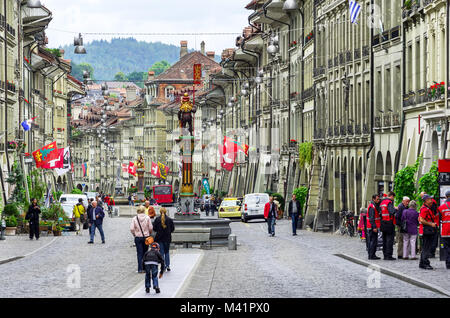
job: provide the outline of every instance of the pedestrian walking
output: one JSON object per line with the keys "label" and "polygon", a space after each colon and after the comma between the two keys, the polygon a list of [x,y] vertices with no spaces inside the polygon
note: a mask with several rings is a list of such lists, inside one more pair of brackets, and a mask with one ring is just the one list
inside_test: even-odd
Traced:
{"label": "pedestrian walking", "polygon": [[269,202],[265,204],[264,213],[264,218],[266,219],[268,226],[268,230],[269,236],[274,237],[275,235],[275,221],[277,217],[278,213],[277,211],[278,209],[274,201],[274,197],[270,195],[269,200]]}
{"label": "pedestrian walking", "polygon": [[134,203],[132,195],[130,194],[128,197],[128,202],[129,206],[134,206]]}
{"label": "pedestrian walking", "polygon": [[394,202],[395,196],[394,192],[390,191],[385,199],[380,203],[381,213],[381,229],[383,241],[383,250],[384,260],[396,260],[393,257],[393,248],[395,236],[395,219],[396,209],[394,206]]}
{"label": "pedestrian walking", "polygon": [[402,214],[404,210],[408,209],[409,204],[410,202],[410,198],[405,196],[402,201],[397,208],[397,211],[395,216],[396,220],[397,229],[396,234],[397,249],[397,253],[398,259],[402,259],[403,257],[403,241],[404,243],[403,236],[404,232],[401,227],[402,221]]}
{"label": "pedestrian walking", "polygon": [[85,208],[83,204],[83,199],[79,197],[78,202],[74,207],[72,212],[75,219],[76,229],[76,235],[78,235],[82,234],[82,228],[85,215]]}
{"label": "pedestrian walking", "polygon": [[417,205],[416,201],[410,201],[407,209],[403,210],[402,215],[400,222],[402,228],[403,234],[403,259],[416,260],[416,243],[417,239],[419,222],[418,220],[419,214],[417,211]]}
{"label": "pedestrian walking", "polygon": [[153,288],[155,289],[156,293],[160,293],[159,283],[158,278],[158,265],[161,264],[161,268],[159,276],[160,280],[163,276],[165,266],[164,259],[160,252],[160,248],[158,243],[154,242],[151,245],[149,250],[144,254],[143,261],[143,267],[144,265],[146,275],[145,280],[145,285],[146,293],[150,293],[151,281],[153,284]]}
{"label": "pedestrian walking", "polygon": [[160,211],[160,216],[156,217],[154,223],[154,229],[156,233],[155,241],[159,244],[160,248],[160,252],[164,259],[165,265],[165,269],[170,272],[170,246],[172,239],[172,233],[174,232],[175,228],[173,220],[167,215],[167,209],[163,207]]}
{"label": "pedestrian walking", "polygon": [[378,241],[378,234],[380,230],[381,224],[381,212],[379,204],[381,200],[379,194],[372,195],[372,200],[368,207],[367,214],[367,220],[366,227],[367,229],[369,242],[368,247],[368,260],[376,260],[381,259],[376,256],[377,245]]}
{"label": "pedestrian walking", "polygon": [[33,198],[31,201],[31,205],[30,205],[26,215],[25,219],[29,221],[29,228],[30,230],[29,237],[32,241],[34,236],[38,241],[39,239],[40,232],[39,229],[39,215],[41,212],[40,208],[38,204],[37,199]]}
{"label": "pedestrian walking", "polygon": [[93,209],[91,211],[90,215],[88,216],[91,229],[90,236],[90,240],[87,244],[93,244],[94,242],[95,230],[98,229],[100,233],[102,241],[102,244],[105,244],[105,238],[103,228],[103,220],[105,216],[105,214],[102,207],[98,206],[97,202],[95,200],[92,204]]}
{"label": "pedestrian walking", "polygon": [[445,194],[446,198],[446,202],[439,207],[440,219],[441,224],[440,225],[440,233],[441,239],[443,243],[446,257],[446,268],[450,270],[450,189]]}
{"label": "pedestrian walking", "polygon": [[293,193],[292,198],[293,199],[289,202],[288,213],[290,219],[291,217],[292,223],[292,235],[295,236],[297,235],[297,228],[299,219],[299,215],[301,215],[302,214],[300,202],[296,199],[296,195],[294,194]]}
{"label": "pedestrian walking", "polygon": [[91,233],[91,225],[89,217],[89,215],[93,215],[92,214],[93,207],[92,204],[94,201],[94,199],[92,198],[88,200],[89,203],[87,208],[86,211],[86,215],[88,226],[89,232],[89,236]]}
{"label": "pedestrian walking", "polygon": [[424,203],[420,211],[419,220],[420,226],[419,230],[419,234],[422,238],[423,244],[421,253],[419,266],[421,269],[432,270],[433,268],[430,263],[429,259],[431,255],[432,248],[434,236],[437,229],[437,225],[435,222],[435,217],[433,212],[431,209],[433,198],[426,194],[422,197]]}
{"label": "pedestrian walking", "polygon": [[139,206],[137,210],[137,214],[132,220],[130,226],[130,230],[132,235],[133,235],[136,248],[137,255],[138,269],[137,273],[144,273],[143,258],[148,249],[148,247],[145,242],[146,238],[150,236],[153,230],[153,227],[150,219],[145,213],[145,209],[143,206]]}
{"label": "pedestrian walking", "polygon": [[363,208],[361,208],[360,213],[358,224],[358,232],[360,233],[360,237],[362,241],[365,241],[366,245],[366,250],[368,250],[368,243],[369,241],[367,237],[366,223],[367,221],[367,211]]}

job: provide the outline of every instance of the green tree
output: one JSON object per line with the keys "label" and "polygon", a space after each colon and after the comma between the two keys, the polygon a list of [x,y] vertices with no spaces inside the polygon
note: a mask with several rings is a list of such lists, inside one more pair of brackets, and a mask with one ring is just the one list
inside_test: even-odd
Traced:
{"label": "green tree", "polygon": [[10,176],[6,180],[7,183],[14,186],[14,190],[10,198],[12,202],[20,205],[24,205],[26,201],[26,192],[24,187],[25,183],[24,173],[20,164],[18,160],[15,160],[12,167]]}
{"label": "green tree", "polygon": [[416,180],[416,174],[418,170],[421,158],[420,156],[416,162],[414,166],[408,166],[398,171],[395,176],[394,183],[394,191],[396,195],[395,202],[396,205],[400,204],[404,196],[406,196],[413,200],[417,199]]}
{"label": "green tree", "polygon": [[157,62],[151,67],[149,71],[153,71],[155,72],[155,76],[157,76],[159,75],[171,67],[170,63],[165,60],[164,60]]}
{"label": "green tree", "polygon": [[302,186],[302,187],[294,189],[293,194],[297,195],[296,196],[296,199],[300,202],[301,210],[302,210],[302,214],[304,214],[304,207],[306,203],[306,199],[308,195],[309,189],[306,187]]}
{"label": "green tree", "polygon": [[[437,162],[433,162],[429,172],[422,176],[419,181],[419,186],[418,193],[424,192],[433,197],[439,201],[440,194],[439,193],[439,185],[438,180],[439,174]],[[419,204],[423,203],[420,197],[418,198]]]}
{"label": "green tree", "polygon": [[127,81],[127,79],[126,75],[122,72],[118,72],[114,77],[114,80],[117,81],[123,82]]}
{"label": "green tree", "polygon": [[94,69],[92,65],[87,63],[83,63],[79,64],[72,63],[72,70],[71,74],[77,79],[82,82],[84,80],[83,76],[83,72],[86,71],[90,72],[90,76],[93,81],[94,79]]}
{"label": "green tree", "polygon": [[74,188],[71,192],[71,194],[83,194],[83,193],[80,189],[76,188]]}

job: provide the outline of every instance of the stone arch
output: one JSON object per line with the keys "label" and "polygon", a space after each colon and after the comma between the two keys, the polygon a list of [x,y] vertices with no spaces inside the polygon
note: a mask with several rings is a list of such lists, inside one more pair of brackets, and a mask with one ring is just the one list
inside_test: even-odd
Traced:
{"label": "stone arch", "polygon": [[[356,169],[356,173],[355,177],[356,181],[356,199],[357,207],[358,209],[362,207],[362,194],[363,190],[362,185],[362,159],[360,156]],[[359,213],[359,211],[355,211],[358,213]]]}
{"label": "stone arch", "polygon": [[83,190],[83,192],[88,192],[89,190],[88,184],[87,186],[86,184]]}
{"label": "stone arch", "polygon": [[357,213],[357,202],[355,198],[355,186],[356,182],[355,177],[355,159],[353,156],[350,161],[350,167],[348,175],[349,184],[348,189],[349,187],[349,200],[348,198],[349,204],[349,210],[353,211],[353,212]]}
{"label": "stone arch", "polygon": [[432,162],[437,161],[439,158],[439,143],[438,138],[437,131],[433,131],[431,143],[431,151],[432,149],[431,156]]}
{"label": "stone arch", "polygon": [[392,164],[391,155],[389,151],[388,150],[386,157],[385,176],[392,176],[393,171],[392,168]]}
{"label": "stone arch", "polygon": [[416,158],[418,158],[422,152],[422,147],[424,135],[424,134],[423,130],[420,135],[419,142],[417,150],[417,154]]}
{"label": "stone arch", "polygon": [[377,155],[375,171],[376,171],[376,175],[380,176],[384,175],[384,166],[383,157],[381,151],[377,153]]}

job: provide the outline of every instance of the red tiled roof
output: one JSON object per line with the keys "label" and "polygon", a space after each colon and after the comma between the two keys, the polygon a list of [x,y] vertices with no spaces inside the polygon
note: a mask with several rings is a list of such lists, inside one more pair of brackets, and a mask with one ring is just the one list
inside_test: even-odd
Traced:
{"label": "red tiled roof", "polygon": [[202,64],[204,69],[209,68],[215,68],[220,65],[210,58],[202,54],[201,52],[195,51],[196,52],[189,53],[184,56],[176,63],[171,67],[163,73],[158,76],[155,80],[193,80],[193,64]]}

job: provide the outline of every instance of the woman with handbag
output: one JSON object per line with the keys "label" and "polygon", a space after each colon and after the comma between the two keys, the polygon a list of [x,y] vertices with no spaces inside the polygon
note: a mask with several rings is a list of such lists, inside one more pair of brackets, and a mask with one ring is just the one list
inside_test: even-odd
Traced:
{"label": "woman with handbag", "polygon": [[401,229],[403,233],[403,259],[417,260],[416,255],[416,243],[418,232],[419,221],[418,220],[417,203],[414,201],[410,201],[409,208],[405,209],[402,213],[400,225]]}
{"label": "woman with handbag", "polygon": [[130,227],[131,232],[134,237],[137,254],[138,268],[138,273],[145,273],[142,263],[143,257],[148,249],[148,245],[146,245],[146,240],[151,234],[153,230],[152,221],[151,223],[150,217],[145,214],[145,206],[139,206],[137,210],[137,215],[132,220]]}
{"label": "woman with handbag", "polygon": [[435,232],[436,234],[437,225],[435,222],[435,216],[431,209],[431,205],[433,204],[433,198],[428,195],[424,195],[422,199],[423,199],[424,203],[420,211],[419,220],[420,226],[419,233],[422,237],[423,243],[419,266],[419,268],[428,270],[432,270],[433,268],[430,264],[429,258],[430,258]]}
{"label": "woman with handbag", "polygon": [[157,217],[154,222],[154,227],[156,234],[155,241],[160,245],[160,249],[161,253],[164,258],[165,265],[165,269],[170,272],[170,246],[172,239],[172,233],[174,232],[175,228],[173,220],[168,216],[167,209],[163,207],[160,210],[160,216]]}

